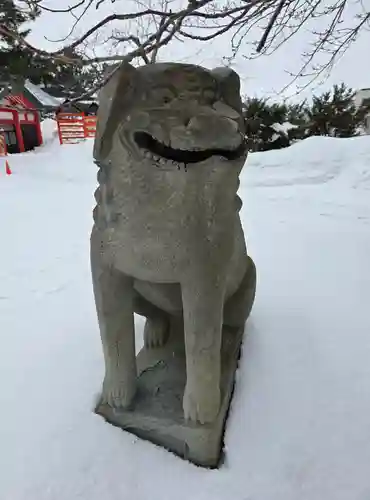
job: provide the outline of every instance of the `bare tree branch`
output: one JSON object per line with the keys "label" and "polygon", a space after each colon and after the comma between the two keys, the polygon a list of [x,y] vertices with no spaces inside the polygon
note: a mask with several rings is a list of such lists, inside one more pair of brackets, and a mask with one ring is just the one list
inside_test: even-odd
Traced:
{"label": "bare tree branch", "polygon": [[243,10],[239,15],[234,18],[226,25],[220,29],[214,32],[209,35],[194,35],[190,33],[185,32],[184,30],[180,30],[179,33],[186,38],[189,38],[195,40],[204,41],[208,41],[221,35],[227,32],[228,31],[247,15],[247,11]]}
{"label": "bare tree branch", "polygon": [[35,47],[24,39],[21,35],[19,35],[13,31],[8,30],[6,27],[0,24],[0,35],[12,38],[14,40],[15,40],[21,45],[27,48],[32,52],[45,57],[51,57],[56,60],[68,64],[82,64],[82,60],[69,57],[60,52],[51,53],[49,52]]}
{"label": "bare tree branch", "polygon": [[57,43],[58,42],[62,42],[66,41],[71,37],[80,21],[84,16],[92,4],[93,4],[94,0],[88,0],[88,3],[79,15],[75,15],[72,9],[71,13],[75,19],[75,21],[72,26],[68,34],[64,37],[60,39],[53,40],[47,39],[48,41]]}
{"label": "bare tree branch", "polygon": [[274,24],[276,21],[286,1],[287,0],[280,0],[280,2],[277,7],[269,22],[269,23],[256,49],[257,53],[261,52],[272,29]]}
{"label": "bare tree branch", "polygon": [[37,7],[47,12],[54,13],[66,13],[71,12],[77,9],[84,4],[86,0],[81,0],[79,1],[75,4],[64,9],[53,9],[42,5],[43,0],[19,0],[20,3],[24,3],[33,8]]}
{"label": "bare tree branch", "polygon": [[[192,0],[176,1],[176,9],[170,10],[171,0],[131,0],[132,9],[125,12],[119,11],[118,6],[114,13],[102,18],[81,35],[61,49],[51,52],[40,49],[31,44],[18,33],[0,24],[0,35],[12,38],[19,44],[40,55],[66,63],[80,65],[98,64],[102,62],[129,61],[139,58],[146,64],[156,61],[161,48],[173,40],[184,42],[191,40],[206,42],[222,36],[229,32],[231,36],[231,55],[227,57],[230,62],[239,54],[248,59],[271,55],[294,38],[299,31],[305,30],[313,38],[303,56],[302,66],[294,73],[290,73],[291,79],[288,86],[305,76],[314,79],[327,73],[335,63],[356,40],[359,34],[369,29],[370,19],[370,9],[369,0]],[[109,0],[78,0],[68,7],[55,9],[45,6],[45,0],[17,0],[30,9],[39,9],[52,13],[71,13],[75,20],[67,36],[57,42],[66,42],[72,35],[77,25],[91,8],[98,10]],[[83,58],[74,55],[75,51],[91,44],[93,38],[107,31],[103,54],[87,57],[88,50]],[[107,53],[106,47],[116,50],[117,54]],[[121,1],[127,6],[128,0]],[[358,10],[353,15],[353,8]],[[118,30],[113,29],[118,23]]]}
{"label": "bare tree branch", "polygon": [[[151,54],[150,63],[154,63],[156,61],[158,54],[159,48],[158,44],[154,49]],[[159,24],[158,31],[159,32],[161,32],[161,28],[162,28],[165,22],[166,17],[162,17],[162,18]],[[160,40],[160,35],[156,37],[156,41],[159,42]]]}
{"label": "bare tree branch", "polygon": [[[132,35],[122,36],[114,36],[114,35],[110,38],[117,41],[117,43],[131,42],[135,44],[140,50],[142,47],[140,40],[137,36]],[[142,60],[143,58],[145,64],[150,64],[151,62],[148,57],[148,56],[143,49],[141,54]]]}

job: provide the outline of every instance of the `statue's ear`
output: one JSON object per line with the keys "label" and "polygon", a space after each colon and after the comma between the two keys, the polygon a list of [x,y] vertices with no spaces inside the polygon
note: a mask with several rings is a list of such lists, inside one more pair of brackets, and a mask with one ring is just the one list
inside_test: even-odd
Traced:
{"label": "statue's ear", "polygon": [[110,150],[114,133],[119,122],[131,106],[133,98],[134,82],[137,71],[132,65],[124,62],[115,68],[110,66],[109,71],[112,75],[99,92],[99,107],[97,117],[97,124],[93,155],[96,160],[101,160],[105,158]]}
{"label": "statue's ear", "polygon": [[233,108],[241,112],[242,107],[242,103],[240,93],[240,80],[239,76],[235,71],[230,68],[226,67],[217,67],[210,72],[216,79],[219,83],[221,91],[222,96],[227,104],[228,104]]}

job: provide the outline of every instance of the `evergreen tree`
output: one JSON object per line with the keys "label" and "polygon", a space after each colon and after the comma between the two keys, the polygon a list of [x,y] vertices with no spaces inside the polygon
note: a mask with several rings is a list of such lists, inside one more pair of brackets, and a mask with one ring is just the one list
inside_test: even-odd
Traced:
{"label": "evergreen tree", "polygon": [[318,135],[336,137],[348,137],[359,135],[364,127],[366,118],[370,113],[370,100],[366,101],[359,107],[355,105],[355,92],[343,83],[339,85],[334,85],[332,90],[313,97],[312,104],[308,105],[306,101],[296,104],[274,103],[270,104],[267,99],[255,98],[249,98],[244,101],[243,111],[246,128],[246,133],[251,151],[264,151],[288,146],[295,141],[300,140],[312,135]]}
{"label": "evergreen tree", "polygon": [[[30,63],[32,59],[32,55],[29,49],[22,47],[19,42],[9,35],[0,31],[0,79],[3,81],[8,81],[13,77],[24,75],[30,68]],[[0,27],[7,30],[17,33],[22,37],[26,37],[30,33],[30,29],[22,29],[22,25],[26,22],[35,20],[41,12],[36,8],[26,11],[21,10],[18,6],[15,5],[14,0],[0,0]]]}
{"label": "evergreen tree", "polygon": [[291,142],[290,131],[294,128],[288,118],[290,110],[288,105],[281,103],[268,104],[267,99],[255,98],[249,98],[244,101],[243,111],[246,129],[246,135],[248,139],[250,151],[264,151],[272,149],[278,149],[289,146]]}
{"label": "evergreen tree", "polygon": [[[43,56],[34,52],[21,44],[11,36],[5,33],[0,31],[0,81],[4,84],[10,85],[14,80],[24,80],[27,78],[36,84],[42,84],[43,87],[50,88],[59,93],[66,87],[71,87],[76,84],[76,80],[82,72],[82,67],[69,64],[63,64],[47,56]],[[34,21],[41,12],[37,8],[25,10],[15,4],[14,0],[0,0],[0,27],[18,34],[23,38],[27,37],[30,33],[30,29],[23,29],[24,23]],[[71,53],[70,56],[78,59],[77,53]],[[83,88],[77,88],[76,92],[83,93]]]}
{"label": "evergreen tree", "polygon": [[319,96],[314,96],[311,106],[307,108],[307,114],[310,123],[308,129],[310,135],[321,135],[335,137],[349,137],[359,135],[361,125],[363,125],[365,117],[369,109],[367,106],[361,106],[357,109],[354,102],[355,92],[343,83],[339,85],[334,85],[332,90],[325,92]]}
{"label": "evergreen tree", "polygon": [[288,134],[290,139],[291,143],[295,141],[303,139],[309,135],[308,128],[308,124],[309,120],[307,110],[307,104],[305,99],[303,102],[299,103],[289,104],[288,107],[287,118],[287,122],[291,123],[295,127],[290,129]]}

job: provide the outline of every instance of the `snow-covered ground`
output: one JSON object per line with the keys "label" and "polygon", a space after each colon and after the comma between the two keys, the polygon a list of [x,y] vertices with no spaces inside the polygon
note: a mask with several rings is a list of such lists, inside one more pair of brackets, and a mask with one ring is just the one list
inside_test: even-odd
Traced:
{"label": "snow-covered ground", "polygon": [[14,175],[7,177],[2,163],[0,169],[0,499],[6,500],[370,500],[370,136],[351,139],[311,138],[284,150],[250,155],[242,177],[243,219],[250,250],[258,267],[259,283],[255,306],[249,323],[226,435],[226,462],[219,471],[202,470],[157,447],[110,426],[92,412],[95,394],[99,391],[103,373],[102,355],[91,288],[88,252],[96,169],[91,160],[91,142],[62,147],[50,138],[37,152],[8,157]]}

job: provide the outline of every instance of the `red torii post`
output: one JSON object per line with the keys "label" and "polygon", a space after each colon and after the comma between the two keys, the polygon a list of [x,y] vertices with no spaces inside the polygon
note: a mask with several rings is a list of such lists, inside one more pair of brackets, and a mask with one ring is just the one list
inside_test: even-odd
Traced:
{"label": "red torii post", "polygon": [[13,109],[10,110],[13,116],[13,120],[18,143],[20,152],[25,152],[25,150],[23,136],[20,123],[19,114],[17,110],[12,110]]}

